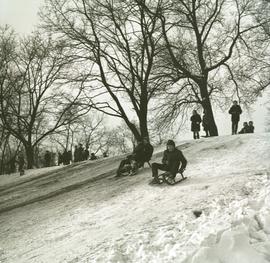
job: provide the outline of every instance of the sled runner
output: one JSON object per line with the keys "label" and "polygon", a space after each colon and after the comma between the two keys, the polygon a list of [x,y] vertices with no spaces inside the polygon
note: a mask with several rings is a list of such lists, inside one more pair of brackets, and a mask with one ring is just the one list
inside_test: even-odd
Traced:
{"label": "sled runner", "polygon": [[158,178],[153,179],[150,183],[150,185],[157,185],[165,183],[169,185],[175,185],[187,179],[188,178],[183,175],[183,173],[179,172],[178,172],[181,176],[181,178],[180,179],[176,179],[172,178],[170,172],[164,172],[158,176]]}

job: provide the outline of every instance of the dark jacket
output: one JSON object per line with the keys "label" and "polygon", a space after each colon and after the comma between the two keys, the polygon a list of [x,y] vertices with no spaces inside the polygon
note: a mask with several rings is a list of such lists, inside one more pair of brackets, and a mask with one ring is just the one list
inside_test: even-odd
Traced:
{"label": "dark jacket", "polygon": [[169,171],[174,175],[178,172],[180,164],[181,162],[181,169],[185,169],[186,165],[187,165],[187,161],[182,152],[179,150],[175,148],[175,150],[171,152],[167,150],[164,151],[163,156],[162,163],[167,165],[169,167]]}
{"label": "dark jacket", "polygon": [[231,113],[231,118],[232,122],[239,122],[240,118],[240,114],[242,113],[242,109],[241,109],[240,105],[234,105],[230,108],[229,113],[230,115]]}
{"label": "dark jacket", "polygon": [[238,134],[243,134],[248,133],[248,127],[243,127]]}
{"label": "dark jacket", "polygon": [[204,128],[205,131],[209,130],[209,123],[208,116],[205,114],[204,113],[202,120],[202,124]]}
{"label": "dark jacket", "polygon": [[200,115],[198,114],[194,114],[196,115],[192,115],[190,119],[191,123],[191,131],[195,132],[196,131],[200,131],[200,126],[201,120],[202,122]]}
{"label": "dark jacket", "polygon": [[133,154],[135,161],[144,163],[145,162],[149,161],[151,159],[153,152],[153,146],[149,143],[145,144],[141,143],[139,143],[135,148],[133,152]]}
{"label": "dark jacket", "polygon": [[251,127],[250,124],[247,128],[247,133],[254,133],[255,126],[254,128],[253,124]]}

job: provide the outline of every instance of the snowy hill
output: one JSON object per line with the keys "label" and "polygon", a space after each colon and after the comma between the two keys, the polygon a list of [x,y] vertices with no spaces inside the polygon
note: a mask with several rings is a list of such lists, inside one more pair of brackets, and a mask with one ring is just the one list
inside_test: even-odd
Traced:
{"label": "snowy hill", "polygon": [[[126,177],[116,180],[113,176],[121,158],[117,157],[93,162],[86,162],[62,168],[53,168],[49,171],[40,170],[20,178],[16,177],[6,178],[0,182],[0,262],[110,262],[114,263],[141,262],[228,263],[259,263],[270,262],[270,134],[253,134],[255,135],[227,136],[180,143],[179,147],[188,159],[188,166],[185,174],[189,179],[175,186],[148,186],[151,175],[150,168],[145,166],[135,177]],[[163,152],[157,151],[152,161],[160,161]],[[202,215],[197,218],[193,215],[194,210],[202,211]]]}

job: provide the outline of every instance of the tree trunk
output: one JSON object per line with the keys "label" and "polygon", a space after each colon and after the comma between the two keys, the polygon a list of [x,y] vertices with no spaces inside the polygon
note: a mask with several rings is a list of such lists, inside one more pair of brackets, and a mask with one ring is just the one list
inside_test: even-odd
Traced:
{"label": "tree trunk", "polygon": [[136,126],[132,123],[127,120],[125,120],[126,123],[132,133],[133,134],[136,141],[140,141],[141,139],[141,135],[138,130]]}
{"label": "tree trunk", "polygon": [[28,145],[26,146],[25,147],[26,154],[27,164],[27,169],[32,169],[34,164],[34,147],[32,145]]}
{"label": "tree trunk", "polygon": [[140,128],[141,136],[141,140],[143,140],[145,138],[149,139],[149,134],[147,124],[147,109],[141,112],[141,114],[140,119],[139,117],[140,123]]}
{"label": "tree trunk", "polygon": [[218,136],[218,130],[215,122],[214,115],[212,110],[212,106],[210,101],[209,98],[204,100],[202,104],[202,105],[206,113],[207,118],[209,123],[209,128],[210,136]]}
{"label": "tree trunk", "polygon": [[215,121],[211,103],[208,92],[207,85],[207,76],[206,79],[201,80],[196,83],[199,85],[202,99],[202,106],[205,111],[209,125],[209,130],[210,136],[218,136],[218,130]]}

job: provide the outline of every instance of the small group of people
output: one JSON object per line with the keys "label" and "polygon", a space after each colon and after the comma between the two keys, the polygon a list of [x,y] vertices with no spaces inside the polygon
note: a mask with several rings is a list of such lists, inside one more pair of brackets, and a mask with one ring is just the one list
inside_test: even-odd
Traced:
{"label": "small group of people", "polygon": [[[201,122],[205,132],[205,137],[209,137],[210,135],[210,125],[208,115],[206,110],[204,110],[202,119],[201,117],[196,110],[193,110],[193,111],[192,115],[190,119],[191,123],[191,130],[193,133],[193,138],[195,139],[199,139],[200,137],[200,128]],[[238,124],[240,120],[240,115],[242,114],[242,110],[241,107],[236,100],[235,100],[229,110],[229,114],[231,115],[232,129],[232,135],[238,134]],[[252,121],[248,121],[250,123],[244,122],[243,127],[239,134],[248,133],[254,133],[254,129],[255,129]]]}
{"label": "small group of people", "polygon": [[77,147],[77,145],[75,146],[74,155],[74,162],[78,162],[82,161],[90,159],[89,158],[89,151],[87,146],[84,150],[83,144],[82,146],[81,142]]}
{"label": "small group of people", "polygon": [[66,148],[63,153],[60,153],[59,151],[58,156],[58,165],[63,164],[63,165],[67,165],[71,163],[72,159],[72,153],[70,149],[68,152]]}
{"label": "small group of people", "polygon": [[[90,155],[89,151],[89,147],[87,146],[84,148],[82,144],[80,144],[75,146],[74,155],[74,162],[79,162],[87,160],[94,160],[98,159],[98,158],[95,153],[92,152]],[[72,153],[71,151],[67,151],[67,149],[65,149],[63,153],[58,153],[58,165],[63,164],[63,165],[67,165],[71,163],[72,161]],[[108,157],[108,153],[104,151],[103,156],[104,158]]]}
{"label": "small group of people", "polygon": [[10,159],[7,163],[7,170],[6,170],[8,174],[15,173],[16,171],[16,165],[21,176],[25,174],[25,159],[24,154],[22,150],[19,150],[17,154],[16,152]]}
{"label": "small group of people", "polygon": [[253,121],[248,121],[250,122],[245,122],[243,123],[243,127],[238,134],[254,133],[255,128],[253,124]]}
{"label": "small group of people", "polygon": [[241,132],[237,133],[238,131],[238,124],[240,120],[240,115],[242,114],[242,110],[241,107],[236,100],[235,100],[229,111],[229,114],[231,114],[232,128],[232,135],[239,134],[252,133],[254,133],[255,128],[253,124],[253,121],[245,122],[243,124],[243,128],[239,131]]}
{"label": "small group of people", "polygon": [[200,126],[201,122],[204,129],[205,133],[205,137],[209,137],[210,135],[210,130],[208,118],[206,110],[204,110],[203,114],[203,118],[201,118],[201,117],[196,110],[193,110],[193,113],[190,119],[191,123],[191,130],[193,133],[193,138],[196,139],[200,139],[200,133],[199,135],[200,130]]}

